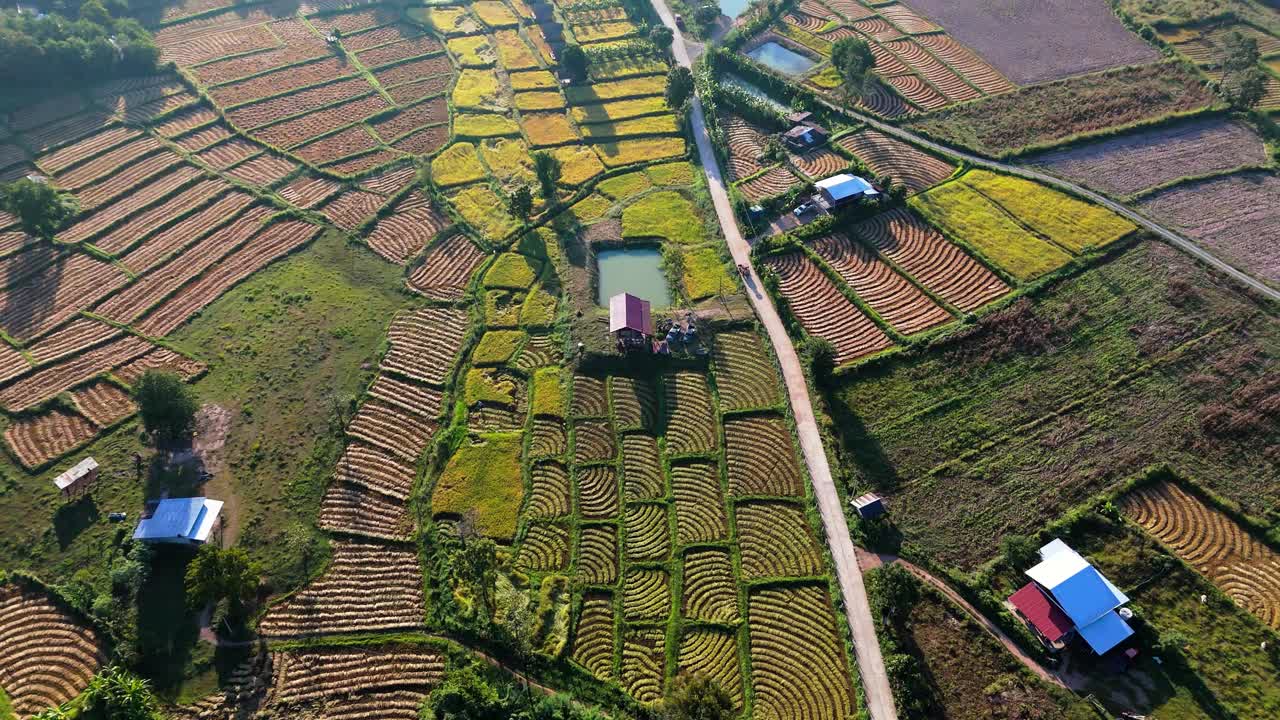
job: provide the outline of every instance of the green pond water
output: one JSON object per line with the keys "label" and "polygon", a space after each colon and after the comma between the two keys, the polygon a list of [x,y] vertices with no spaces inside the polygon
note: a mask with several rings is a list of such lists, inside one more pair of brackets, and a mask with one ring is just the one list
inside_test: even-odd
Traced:
{"label": "green pond water", "polygon": [[773,69],[788,75],[799,75],[813,67],[816,63],[809,58],[773,41],[768,41],[747,53],[749,57]]}
{"label": "green pond water", "polygon": [[666,277],[661,266],[662,260],[660,251],[656,248],[603,249],[597,253],[598,281],[598,304],[608,307],[609,298],[619,293],[625,292],[650,302],[654,308],[668,306],[671,299]]}

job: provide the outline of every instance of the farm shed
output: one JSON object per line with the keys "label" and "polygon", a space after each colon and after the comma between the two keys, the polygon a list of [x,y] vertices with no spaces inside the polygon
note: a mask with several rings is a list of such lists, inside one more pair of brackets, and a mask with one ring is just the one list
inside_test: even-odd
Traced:
{"label": "farm shed", "polygon": [[97,480],[99,472],[99,465],[93,457],[87,457],[56,477],[53,482],[65,500],[83,494]]}
{"label": "farm shed", "polygon": [[1129,599],[1085,559],[1058,538],[1040,549],[1041,562],[1026,571],[1032,581],[1011,596],[1008,600],[1033,629],[1051,644],[1060,642],[1072,632],[1076,632],[1096,654],[1103,655],[1131,636],[1134,632],[1115,610]]}
{"label": "farm shed", "polygon": [[818,190],[818,194],[814,196],[815,201],[827,211],[850,202],[854,202],[866,198],[876,198],[879,194],[867,180],[850,174],[839,174],[814,183]]}
{"label": "farm shed", "polygon": [[610,298],[610,319],[609,330],[614,336],[620,348],[625,351],[645,348],[653,333],[650,302],[627,293],[620,293]]}
{"label": "farm shed", "polygon": [[860,517],[864,519],[871,519],[885,514],[886,510],[882,497],[874,493],[867,493],[853,500],[853,504]]}
{"label": "farm shed", "polygon": [[805,122],[797,124],[783,134],[782,139],[787,147],[798,152],[804,152],[820,146],[828,140],[829,132],[824,128],[814,123]]}
{"label": "farm shed", "polygon": [[150,516],[142,518],[132,538],[147,543],[158,543],[196,545],[204,544],[218,525],[219,517],[223,502],[202,497],[160,500]]}

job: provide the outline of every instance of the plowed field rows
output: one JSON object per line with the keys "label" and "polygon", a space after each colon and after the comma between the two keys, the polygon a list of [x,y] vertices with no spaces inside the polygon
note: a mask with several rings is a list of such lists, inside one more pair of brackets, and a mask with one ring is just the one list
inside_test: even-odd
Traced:
{"label": "plowed field rows", "polygon": [[143,355],[117,368],[112,374],[127,384],[134,384],[147,370],[156,369],[174,373],[188,381],[203,373],[206,369],[205,365],[199,361],[183,356],[165,347],[156,347]]}
{"label": "plowed field rows", "polygon": [[874,59],[873,69],[882,77],[910,74],[911,70],[899,57],[884,46],[872,43],[869,47]]}
{"label": "plowed field rows", "polygon": [[369,247],[390,262],[402,265],[422,251],[434,236],[449,226],[448,218],[436,210],[428,198],[420,191],[415,190],[398,202],[394,207],[391,214],[378,221],[368,238]]}
{"label": "plowed field rows", "polygon": [[443,92],[448,86],[451,79],[451,75],[439,75],[428,78],[407,82],[388,88],[387,92],[397,104],[403,106]]}
{"label": "plowed field rows", "polygon": [[791,12],[783,15],[782,20],[787,23],[794,26],[810,32],[816,32],[822,28],[827,24],[827,20],[802,12]]}
{"label": "plowed field rows", "polygon": [[312,164],[325,164],[336,158],[341,158],[375,149],[379,144],[361,125],[356,125],[300,146],[293,153]]}
{"label": "plowed field rows", "polygon": [[654,430],[657,420],[657,394],[652,382],[643,378],[637,379],[614,375],[610,380],[610,391],[612,399],[614,423],[621,430],[645,429]]}
{"label": "plowed field rows", "polygon": [[931,292],[962,311],[971,311],[1005,294],[1010,288],[985,267],[946,240],[931,227],[904,210],[896,209],[855,225],[855,232],[872,243],[878,251],[901,267]]}
{"label": "plowed field rows", "polygon": [[614,626],[615,622],[612,597],[609,593],[593,592],[585,595],[575,630],[571,653],[572,660],[598,678],[604,680],[610,679],[613,675],[614,641]]}
{"label": "plowed field rows", "polygon": [[756,177],[740,183],[737,187],[747,199],[754,201],[783,194],[796,186],[801,185],[803,181],[792,173],[784,166],[777,166]]}
{"label": "plowed field rows", "polygon": [[80,415],[58,410],[51,410],[39,415],[24,417],[13,421],[3,435],[11,451],[20,463],[29,469],[33,469],[68,452],[90,440],[98,430],[91,422]]}
{"label": "plowed field rows", "polygon": [[[113,255],[118,255],[140,240],[144,243],[150,242],[149,234],[177,218],[188,214],[226,189],[226,184],[216,180],[200,180],[166,200],[145,210],[93,240],[94,247]],[[73,227],[74,234],[63,235],[63,240],[67,241],[93,229],[95,216]],[[168,235],[177,227],[188,226],[188,220],[183,220],[162,231],[159,235]]]}
{"label": "plowed field rows", "polygon": [[906,63],[945,96],[949,102],[960,102],[981,97],[981,93],[966,83],[962,77],[934,57],[924,48],[912,39],[904,39],[885,44],[887,48],[894,52]]}
{"label": "plowed field rows", "polygon": [[727,550],[712,548],[686,551],[683,563],[682,600],[682,613],[687,620],[721,623],[731,623],[738,617],[737,588],[730,556]]}
{"label": "plowed field rows", "polygon": [[528,457],[535,458],[559,457],[564,455],[567,450],[567,434],[563,420],[556,418],[539,417],[534,419]]}
{"label": "plowed field rows", "polygon": [[297,65],[209,89],[209,96],[221,107],[231,107],[290,92],[321,83],[352,75],[355,69],[349,63],[333,57],[302,65]]}
{"label": "plowed field rows", "polygon": [[398,407],[422,419],[436,419],[441,414],[442,392],[434,388],[398,379],[390,375],[380,374],[368,390],[369,396]]}
{"label": "plowed field rows", "polygon": [[357,56],[361,63],[370,68],[378,68],[407,59],[439,52],[444,49],[439,42],[430,36],[420,36],[420,37],[404,40],[361,52]]}
{"label": "plowed field rows", "polygon": [[571,405],[571,414],[575,417],[608,417],[609,411],[605,380],[598,377],[583,375],[575,375],[573,382],[573,397]]}
{"label": "plowed field rows", "polygon": [[365,189],[388,197],[398,193],[407,186],[415,181],[416,173],[415,167],[411,165],[406,165],[401,167],[389,169],[360,182],[360,186]]}
{"label": "plowed field rows", "polygon": [[390,87],[404,83],[416,81],[428,76],[446,76],[452,73],[452,66],[447,56],[441,55],[419,60],[415,60],[377,70],[373,73],[378,82],[384,87]]}
{"label": "plowed field rows", "polygon": [[327,170],[344,175],[359,175],[375,168],[390,164],[395,161],[404,158],[403,154],[394,150],[386,149],[381,149],[323,166]]}
{"label": "plowed field rows", "polygon": [[929,49],[939,58],[965,77],[971,83],[987,95],[1011,91],[1017,88],[993,67],[946,34],[934,34],[917,37],[916,42]]}
{"label": "plowed field rows", "polygon": [[413,290],[428,297],[448,300],[460,298],[473,273],[486,255],[463,234],[456,234],[432,246],[427,252],[422,262],[408,277],[407,284]]}
{"label": "plowed field rows", "polygon": [[[80,200],[82,211],[89,211],[100,207],[126,193],[132,194],[140,186],[164,188],[162,195],[182,184],[197,174],[194,168],[183,165],[176,171],[160,177],[182,162],[181,157],[170,151],[164,151],[150,156],[130,166],[111,174],[101,181],[78,190],[75,197]],[[127,205],[130,210],[143,206],[136,202],[126,202],[119,205]],[[148,182],[157,178],[155,182]]]}
{"label": "plowed field rows", "polygon": [[55,175],[59,175],[74,166],[83,163],[87,160],[120,145],[129,144],[144,137],[140,131],[131,128],[116,126],[93,134],[83,139],[41,157],[38,164],[42,168]]}
{"label": "plowed field rows", "polygon": [[163,336],[173,331],[236,284],[262,268],[314,239],[322,231],[319,227],[302,221],[288,220],[275,223],[256,234],[248,244],[227,256],[212,269],[151,312],[138,326],[139,330],[151,336]]}
{"label": "plowed field rows", "polygon": [[431,155],[440,150],[448,140],[449,136],[448,127],[444,125],[438,125],[413,132],[394,142],[393,147],[399,151],[415,155]]}
{"label": "plowed field rows", "polygon": [[730,117],[723,122],[728,144],[729,163],[732,179],[739,179],[753,175],[763,169],[758,160],[766,145],[767,134],[756,126],[738,117]]}
{"label": "plowed field rows", "polygon": [[0,382],[5,382],[26,372],[31,366],[24,356],[7,344],[0,344]]}
{"label": "plowed field rows", "polygon": [[218,170],[224,170],[236,164],[261,151],[261,147],[239,137],[235,137],[216,145],[196,154],[195,158]]}
{"label": "plowed field rows", "polygon": [[271,24],[274,32],[285,37],[285,46],[240,57],[230,57],[209,62],[189,69],[203,84],[210,85],[234,81],[273,68],[279,68],[297,63],[324,57],[330,52],[323,40],[295,24],[300,20],[289,20]]}
{"label": "plowed field rows", "polygon": [[829,264],[858,296],[898,332],[908,335],[935,327],[952,319],[949,313],[881,260],[871,250],[841,234],[833,234],[813,242],[812,249]]}
{"label": "plowed field rows", "polygon": [[391,541],[408,541],[413,533],[413,523],[405,505],[357,485],[338,482],[330,484],[319,507],[318,527],[333,532],[356,535]]}
{"label": "plowed field rows", "polygon": [[1280,555],[1248,533],[1230,518],[1174,484],[1162,483],[1135,490],[1124,497],[1121,508],[1128,517],[1140,525],[1183,560],[1208,578],[1239,605],[1247,609],[1272,628],[1280,629]]}
{"label": "plowed field rows", "polygon": [[671,469],[671,481],[676,517],[677,542],[681,545],[727,540],[728,536],[728,525],[724,495],[720,486],[719,470],[717,464],[706,462],[693,462],[673,465]]}
{"label": "plowed field rows", "polygon": [[[242,221],[232,220],[232,226],[240,222],[239,238],[245,239],[253,233],[264,214],[250,211],[241,215],[255,200],[253,196],[238,191],[228,193],[218,200],[183,220],[142,240],[141,244],[131,249],[120,247],[116,252],[128,250],[121,258],[126,267],[137,273],[144,273],[155,267],[175,253],[188,247],[203,234],[216,228],[228,218],[245,217]],[[130,239],[114,232],[109,239],[114,243],[118,239],[125,242]],[[191,261],[200,262],[199,256],[192,256]]]}
{"label": "plowed field rows", "polygon": [[672,456],[688,454],[713,452],[718,447],[717,424],[710,395],[705,376],[690,372],[678,372],[666,376],[664,382],[664,418],[663,425],[667,452]]}
{"label": "plowed field rows", "polygon": [[939,109],[949,104],[947,98],[930,86],[919,76],[912,74],[908,75],[897,75],[886,78],[886,82],[907,100],[913,104],[927,111]]}
{"label": "plowed field rows", "polygon": [[426,308],[399,316],[392,324],[388,332],[390,347],[382,361],[382,368],[421,382],[437,385],[443,384],[461,347],[468,323],[466,314],[458,310],[439,308]]}
{"label": "plowed field rows", "polygon": [[636,434],[626,434],[622,440],[622,450],[623,470],[625,478],[625,493],[627,501],[658,499],[666,495],[666,483],[664,478],[656,440],[648,435]]}
{"label": "plowed field rows", "polygon": [[730,411],[777,406],[782,400],[776,369],[758,337],[752,332],[723,332],[716,335],[712,353],[715,361],[717,386],[722,411]]}
{"label": "plowed field rows", "polygon": [[442,97],[437,97],[406,108],[388,119],[377,121],[370,124],[376,132],[384,141],[389,141],[402,136],[420,127],[446,122],[449,116],[447,104]]}
{"label": "plowed field rows", "polygon": [[950,176],[955,169],[950,164],[900,141],[873,130],[864,130],[838,139],[838,144],[864,161],[872,171],[879,175],[889,175],[897,182],[903,183],[910,193],[918,192],[940,182]]}
{"label": "plowed field rows", "polygon": [[0,291],[0,327],[12,337],[22,340],[28,340],[56,328],[74,315],[127,282],[127,278],[119,269],[85,254],[75,253],[53,264],[18,287]]}
{"label": "plowed field rows", "polygon": [[791,161],[800,171],[814,179],[822,179],[838,173],[849,165],[849,161],[844,157],[828,149],[820,149],[801,155],[790,155]]}
{"label": "plowed field rows", "polygon": [[751,593],[748,602],[752,675],[756,712],[764,717],[785,718],[804,718],[808,720],[840,720],[854,713],[856,704],[849,680],[849,669],[842,642],[833,621],[834,615],[827,589],[824,585],[761,588]]}
{"label": "plowed field rows", "polygon": [[913,110],[902,98],[883,83],[875,82],[871,86],[867,94],[858,102],[862,107],[885,117],[892,118],[904,115]]}
{"label": "plowed field rows", "polygon": [[190,133],[177,137],[174,141],[178,146],[189,152],[194,152],[204,149],[233,137],[232,131],[225,125],[219,123],[198,129]]}
{"label": "plowed field rows", "polygon": [[279,191],[280,195],[289,202],[302,208],[313,208],[331,197],[342,188],[339,184],[323,177],[304,175],[291,181]]}
{"label": "plowed field rows", "polygon": [[420,34],[419,30],[412,26],[398,23],[367,30],[342,38],[343,47],[350,52],[357,52],[411,38]]}
{"label": "plowed field rows", "polygon": [[[283,97],[241,107],[229,112],[227,117],[239,127],[253,129],[256,137],[277,147],[291,147],[299,145],[309,139],[341,127],[387,109],[388,105],[380,96],[368,94],[371,87],[361,78],[352,78]],[[307,113],[289,120],[285,119],[302,113]]]}
{"label": "plowed field rows", "polygon": [[671,552],[671,543],[666,505],[646,503],[644,504],[630,504],[625,508],[624,518],[625,540],[624,547],[625,555],[629,561],[665,561]]}
{"label": "plowed field rows", "polygon": [[615,517],[618,513],[619,499],[619,487],[617,473],[613,467],[600,465],[577,469],[575,473],[579,510],[583,517],[591,519],[607,519]]}
{"label": "plowed field rows", "polygon": [[130,395],[116,385],[103,381],[97,381],[73,391],[71,395],[76,408],[93,423],[102,427],[107,427],[137,411],[137,406]]}
{"label": "plowed field rows", "polygon": [[880,15],[887,19],[903,31],[912,34],[936,32],[941,29],[935,24],[917,14],[907,7],[897,4],[893,4],[876,8]]}
{"label": "plowed field rows", "polygon": [[227,172],[229,176],[261,188],[270,188],[298,169],[297,165],[290,161],[275,155],[265,153],[239,165]]}
{"label": "plowed field rows", "polygon": [[[430,688],[443,679],[446,661],[444,655],[433,648],[419,645],[365,646],[290,650],[272,653],[273,678],[271,696],[276,703],[297,704],[367,692],[380,694],[398,687]],[[325,715],[329,717],[365,717],[353,715]]]}
{"label": "plowed field rows", "polygon": [[[122,291],[95,308],[95,312],[117,322],[130,323],[154,305],[164,300],[208,269],[218,260],[247,241],[256,233],[260,224],[269,215],[269,210],[260,206],[254,206],[227,225],[205,237],[182,253],[180,259],[144,276]],[[126,264],[132,263],[132,253],[125,257]]]}
{"label": "plowed field rows", "polygon": [[588,421],[575,424],[574,455],[574,462],[580,464],[611,460],[617,453],[613,430],[608,422]]}
{"label": "plowed field rows", "polygon": [[664,569],[631,569],[624,575],[622,605],[623,619],[628,622],[665,621],[671,613],[671,594],[669,574]]}
{"label": "plowed field rows", "polygon": [[219,115],[208,107],[200,106],[177,114],[173,117],[157,124],[154,129],[160,136],[170,139],[176,138],[197,128],[209,125],[220,120]]}
{"label": "plowed field rows", "polygon": [[770,496],[795,496],[803,494],[803,480],[790,430],[781,417],[774,415],[765,415],[727,419],[724,424],[726,443],[726,462],[729,493],[735,496],[765,495]]}
{"label": "plowed field rows", "polygon": [[233,55],[274,49],[280,46],[280,41],[268,30],[266,25],[257,25],[242,29],[206,35],[162,48],[161,58],[166,61],[171,61],[180,66],[188,66],[212,61]]}
{"label": "plowed field rows", "polygon": [[528,517],[539,519],[552,519],[566,516],[572,512],[572,496],[568,472],[561,464],[554,462],[542,462],[532,466],[530,470],[530,492],[525,512]]}
{"label": "plowed field rows", "polygon": [[778,275],[782,292],[788,303],[789,308],[804,328],[805,332],[828,340],[835,346],[837,363],[842,364],[888,348],[893,343],[876,324],[841,294],[836,286],[817,265],[801,252],[794,252],[769,258],[766,262]]}
{"label": "plowed field rows", "polygon": [[712,678],[729,696],[735,711],[741,711],[744,705],[744,692],[741,669],[738,657],[738,644],[733,634],[725,630],[697,628],[686,631],[681,641],[678,653],[678,673],[697,674]]}
{"label": "plowed field rows", "polygon": [[[259,632],[267,638],[300,637],[325,633],[379,632],[422,628],[424,612],[423,582],[416,551],[357,541],[334,540],[333,559],[325,573],[286,600],[271,607],[259,625]],[[310,683],[313,693],[322,683],[314,678]]]}
{"label": "plowed field rows", "polygon": [[663,629],[632,629],[623,635],[621,654],[621,664],[620,685],[633,697],[641,703],[654,703],[663,699],[665,671],[665,635]]}
{"label": "plowed field rows", "polygon": [[577,561],[577,576],[584,583],[590,585],[612,585],[618,580],[618,531],[615,525],[585,525],[580,528]]}
{"label": "plowed field rows", "polygon": [[41,593],[25,590],[11,584],[0,588],[0,649],[0,685],[7,694],[17,717],[28,717],[70,701],[82,692],[106,660],[96,634]]}
{"label": "plowed field rows", "polygon": [[567,569],[569,562],[569,531],[563,525],[543,523],[530,524],[517,554],[517,564],[521,567],[534,572],[555,572]]}
{"label": "plowed field rows", "polygon": [[735,515],[744,578],[751,579],[815,576],[823,573],[822,554],[802,507],[787,501],[752,501],[738,503]]}
{"label": "plowed field rows", "polygon": [[320,209],[320,213],[341,228],[350,231],[358,227],[378,211],[385,201],[383,197],[375,193],[356,190],[347,190],[329,202]]}
{"label": "plowed field rows", "polygon": [[102,344],[123,334],[121,330],[111,325],[79,316],[26,348],[32,359],[39,367],[81,352],[90,347]]}
{"label": "plowed field rows", "polygon": [[98,131],[116,121],[116,117],[108,111],[91,111],[41,126],[37,129],[24,132],[23,136],[30,148],[37,153],[57,147]]}
{"label": "plowed field rows", "polygon": [[[161,201],[180,187],[198,178],[201,174],[192,166],[184,165],[175,172],[163,177],[158,181],[131,192],[113,203],[85,217],[82,217],[64,230],[58,233],[58,239],[66,243],[78,243],[89,239],[145,208]],[[130,242],[131,238],[124,238],[124,242]]]}
{"label": "plowed field rows", "polygon": [[876,17],[859,20],[851,23],[851,27],[860,33],[879,42],[887,42],[902,37],[902,32],[897,29],[884,19]]}
{"label": "plowed field rows", "polygon": [[412,460],[406,461],[375,446],[357,442],[349,442],[335,468],[335,481],[354,483],[402,501],[407,500],[416,474]]}
{"label": "plowed field rows", "polygon": [[427,445],[436,427],[435,422],[375,398],[362,403],[346,430],[347,436],[384,450],[399,457],[406,464],[414,463]]}

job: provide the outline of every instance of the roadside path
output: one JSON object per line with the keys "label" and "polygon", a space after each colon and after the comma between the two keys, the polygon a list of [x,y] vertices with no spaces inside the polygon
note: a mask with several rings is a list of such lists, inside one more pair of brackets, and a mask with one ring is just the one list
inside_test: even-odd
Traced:
{"label": "roadside path", "polygon": [[1129,208],[1094,191],[1056,176],[1030,168],[992,160],[935,142],[904,129],[883,122],[858,112],[821,100],[828,108],[864,123],[879,131],[930,149],[945,156],[963,160],[976,167],[991,169],[1033,180],[1080,195],[1119,214],[1137,225],[1161,237],[1162,239],[1270,299],[1280,301],[1280,292],[1220,259],[1191,240],[1161,225]]}
{"label": "roadside path", "polygon": [[[692,129],[716,212],[735,263],[751,268],[743,277],[751,302],[770,339],[782,370],[802,450],[811,478],[844,602],[845,615],[851,631],[856,658],[870,716],[874,720],[896,720],[897,716],[866,593],[841,502],[832,477],[815,418],[802,366],[790,337],[769,296],[762,291],[762,285],[752,266],[749,245],[739,232],[726,189],[706,128],[700,99],[692,98]],[[664,0],[652,0],[655,9],[665,25],[675,32],[672,51],[678,63],[686,67],[692,66],[684,41]]]}
{"label": "roadside path", "polygon": [[876,554],[858,547],[857,553],[862,570],[869,570],[883,565],[896,563],[901,565],[919,579],[937,590],[962,609],[984,630],[1007,649],[1013,656],[1044,681],[1069,690],[1068,685],[1056,674],[1049,671],[1028,654],[980,611],[973,606],[945,582],[922,568],[891,554]]}

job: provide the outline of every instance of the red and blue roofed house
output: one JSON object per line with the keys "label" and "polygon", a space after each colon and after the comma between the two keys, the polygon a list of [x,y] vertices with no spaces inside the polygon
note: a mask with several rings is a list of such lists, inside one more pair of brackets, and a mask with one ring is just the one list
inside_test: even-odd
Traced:
{"label": "red and blue roofed house", "polygon": [[1032,581],[1009,597],[1009,601],[1035,632],[1051,645],[1056,645],[1075,632],[1097,655],[1103,655],[1119,645],[1133,634],[1133,630],[1116,611],[1129,599],[1085,559],[1060,540],[1056,539],[1040,549],[1041,562],[1026,572]]}
{"label": "red and blue roofed house", "polygon": [[615,337],[620,349],[624,351],[650,348],[653,329],[651,314],[651,306],[649,302],[628,293],[620,293],[611,297],[609,302],[610,312],[609,330]]}

